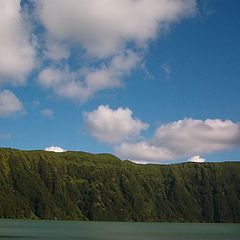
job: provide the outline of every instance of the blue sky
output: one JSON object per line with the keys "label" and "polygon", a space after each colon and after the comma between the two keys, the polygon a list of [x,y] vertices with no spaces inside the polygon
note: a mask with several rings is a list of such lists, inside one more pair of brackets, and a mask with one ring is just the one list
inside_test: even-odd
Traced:
{"label": "blue sky", "polygon": [[[124,159],[129,159],[143,163],[150,162],[159,163],[184,161],[194,156],[201,156],[209,161],[240,160],[240,97],[239,93],[240,85],[239,79],[240,73],[240,3],[236,0],[230,2],[225,0],[211,1],[177,0],[167,1],[147,0],[137,1],[126,0],[121,3],[112,0],[108,3],[92,0],[87,3],[76,1],[36,0],[31,7],[27,1],[11,0],[3,0],[0,4],[0,11],[4,21],[0,22],[2,39],[0,44],[0,146],[24,149],[44,149],[51,146],[59,146],[66,150],[76,150],[94,152],[111,152]],[[15,30],[13,34],[9,29]]]}

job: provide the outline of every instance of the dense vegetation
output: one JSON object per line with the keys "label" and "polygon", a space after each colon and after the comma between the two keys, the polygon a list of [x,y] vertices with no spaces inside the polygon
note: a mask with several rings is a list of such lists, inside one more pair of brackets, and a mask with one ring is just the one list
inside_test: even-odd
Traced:
{"label": "dense vegetation", "polygon": [[126,161],[122,161],[110,154],[92,154],[81,152],[71,152],[57,153],[41,151],[24,151],[0,148],[0,217],[5,218],[61,219],[98,220],[135,221],[160,221],[189,222],[240,222],[240,163],[236,162],[214,163],[205,163],[201,164],[191,163],[186,163],[171,165],[141,165]]}

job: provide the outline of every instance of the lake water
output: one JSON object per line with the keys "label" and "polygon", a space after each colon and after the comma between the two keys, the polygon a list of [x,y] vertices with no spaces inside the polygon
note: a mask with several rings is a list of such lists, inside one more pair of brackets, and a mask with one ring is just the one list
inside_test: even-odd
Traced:
{"label": "lake water", "polygon": [[0,220],[0,240],[7,239],[45,239],[43,240],[52,239],[62,239],[101,240],[209,240],[240,240],[240,224],[189,224],[181,223],[177,224],[173,223],[133,223],[111,222],[91,222],[69,221],[40,221],[18,220]]}

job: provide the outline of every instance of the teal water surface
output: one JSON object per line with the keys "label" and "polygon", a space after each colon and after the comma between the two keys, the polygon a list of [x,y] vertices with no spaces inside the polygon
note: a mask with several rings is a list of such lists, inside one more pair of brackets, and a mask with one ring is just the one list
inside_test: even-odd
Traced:
{"label": "teal water surface", "polygon": [[240,224],[198,224],[176,223],[133,223],[111,222],[91,222],[69,221],[41,221],[19,220],[0,220],[0,240],[7,239],[42,239],[46,240],[51,239],[69,240],[73,239],[90,240],[168,240],[240,240]]}

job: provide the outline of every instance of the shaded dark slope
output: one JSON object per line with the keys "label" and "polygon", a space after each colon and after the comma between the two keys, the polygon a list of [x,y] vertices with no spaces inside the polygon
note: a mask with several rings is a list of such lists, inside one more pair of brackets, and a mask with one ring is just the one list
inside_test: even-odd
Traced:
{"label": "shaded dark slope", "polygon": [[197,164],[193,163],[187,163],[171,165],[139,165],[126,161],[122,161],[110,154],[93,154],[78,152],[55,153],[42,151],[24,151],[9,149],[0,149],[0,217],[7,218],[71,219],[94,220],[143,221],[206,222],[240,222],[240,163],[234,162]]}

